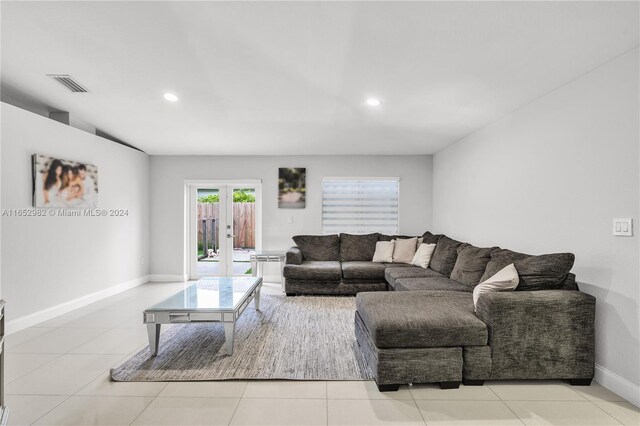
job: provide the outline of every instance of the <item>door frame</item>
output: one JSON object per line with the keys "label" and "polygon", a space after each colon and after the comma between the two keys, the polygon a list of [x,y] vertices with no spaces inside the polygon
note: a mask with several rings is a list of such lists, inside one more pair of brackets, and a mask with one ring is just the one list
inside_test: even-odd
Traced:
{"label": "door frame", "polygon": [[[255,233],[256,245],[256,251],[262,250],[262,179],[242,179],[238,180],[184,180],[185,213],[184,218],[184,266],[185,276],[190,280],[196,280],[200,278],[196,273],[197,251],[196,200],[195,196],[197,189],[220,189],[220,198],[226,197],[227,209],[220,209],[220,218],[226,220],[229,211],[232,211],[232,203],[227,202],[233,193],[233,189],[247,187],[255,189],[256,199]],[[218,231],[225,238],[220,238],[220,249],[225,251],[224,267],[226,273],[227,261],[233,262],[232,257],[228,255],[229,251],[227,244],[228,240],[226,230],[221,227]],[[233,221],[231,220],[231,231],[233,235]]]}

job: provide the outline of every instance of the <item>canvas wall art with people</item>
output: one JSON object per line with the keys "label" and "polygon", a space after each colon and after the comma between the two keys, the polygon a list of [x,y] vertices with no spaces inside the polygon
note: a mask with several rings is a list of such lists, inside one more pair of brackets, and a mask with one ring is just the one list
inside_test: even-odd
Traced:
{"label": "canvas wall art with people", "polygon": [[97,207],[98,191],[98,170],[96,166],[88,163],[66,160],[38,154],[33,154],[33,201],[34,207],[77,208],[93,208]]}

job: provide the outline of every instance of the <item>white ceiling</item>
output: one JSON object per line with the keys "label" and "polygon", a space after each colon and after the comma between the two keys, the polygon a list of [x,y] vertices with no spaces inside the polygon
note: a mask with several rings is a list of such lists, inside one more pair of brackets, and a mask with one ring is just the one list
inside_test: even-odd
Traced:
{"label": "white ceiling", "polygon": [[[36,100],[53,109],[69,111],[71,115],[152,154],[430,154],[638,45],[638,4],[634,2],[401,2],[229,2],[2,2],[1,32],[2,88]],[[44,74],[70,74],[90,89],[91,94],[72,94]],[[382,107],[374,111],[363,103],[369,95],[383,99]],[[170,103],[162,98],[165,91],[177,94],[180,102]]]}

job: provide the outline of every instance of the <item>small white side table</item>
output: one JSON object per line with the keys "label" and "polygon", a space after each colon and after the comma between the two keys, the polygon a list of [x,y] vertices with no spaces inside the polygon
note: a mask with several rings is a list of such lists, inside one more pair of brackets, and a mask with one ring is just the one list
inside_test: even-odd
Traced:
{"label": "small white side table", "polygon": [[[284,286],[283,269],[285,264],[286,254],[282,252],[274,251],[262,251],[260,252],[256,252],[250,256],[252,271],[252,276],[258,276],[258,268],[260,263],[279,262],[280,267],[280,271],[282,291],[284,291]],[[261,278],[263,274],[263,268],[261,268],[260,274]]]}

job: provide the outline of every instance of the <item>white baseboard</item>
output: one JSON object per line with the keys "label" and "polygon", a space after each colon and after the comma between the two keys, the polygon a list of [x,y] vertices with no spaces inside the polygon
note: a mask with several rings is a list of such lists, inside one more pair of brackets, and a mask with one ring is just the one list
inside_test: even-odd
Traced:
{"label": "white baseboard", "polygon": [[[181,275],[177,274],[152,274],[148,276],[150,282],[185,282],[189,280],[188,274]],[[278,274],[274,274],[272,275],[263,275],[263,281],[273,283],[281,283],[281,276]]]}
{"label": "white baseboard", "polygon": [[121,283],[96,292],[65,302],[42,310],[28,315],[7,321],[6,326],[6,334],[11,334],[43,322],[98,301],[133,288],[146,283],[149,281],[149,276],[145,275],[136,279]]}
{"label": "white baseboard", "polygon": [[184,274],[185,275],[175,274],[177,275],[167,274],[150,274],[149,277],[149,281],[154,282],[183,282],[188,281],[188,275]]}
{"label": "white baseboard", "polygon": [[595,366],[595,381],[615,393],[624,398],[636,406],[640,408],[640,386],[637,385],[597,364]]}

